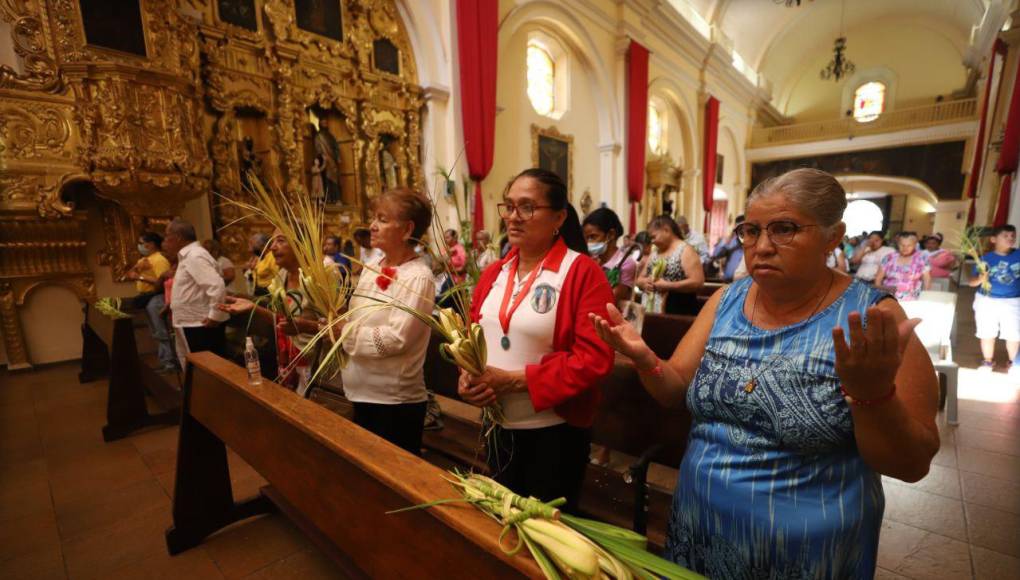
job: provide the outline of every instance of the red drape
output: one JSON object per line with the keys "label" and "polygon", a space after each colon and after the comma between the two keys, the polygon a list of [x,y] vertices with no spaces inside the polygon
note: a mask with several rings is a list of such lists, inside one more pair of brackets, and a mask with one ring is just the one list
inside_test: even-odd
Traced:
{"label": "red drape", "polygon": [[460,78],[460,94],[466,158],[470,177],[475,183],[474,206],[472,221],[476,231],[484,228],[484,208],[482,199],[481,182],[488,174],[493,164],[497,76],[498,0],[458,0],[456,7],[457,38]]}
{"label": "red drape", "polygon": [[[965,198],[974,200],[980,179],[984,160],[985,138],[985,129],[988,115],[993,76],[997,57],[1001,57],[1004,63],[1008,46],[998,38],[994,45],[989,64],[988,74],[982,104],[982,109],[974,156],[967,190],[965,194]],[[968,224],[973,224],[975,216],[976,201],[970,205],[968,216]]]}
{"label": "red drape", "polygon": [[703,173],[703,205],[706,213],[705,220],[705,229],[708,229],[713,200],[716,176],[716,161],[718,137],[719,107],[719,101],[714,97],[710,96],[705,106],[705,119]]}
{"label": "red drape", "polygon": [[645,177],[645,157],[647,130],[649,51],[636,41],[630,40],[627,58],[627,129],[626,136],[627,158],[627,180],[628,196],[631,203],[629,223],[629,230],[632,234],[637,232],[636,213],[637,204],[641,202],[643,197]]}
{"label": "red drape", "polygon": [[995,227],[1006,225],[1008,218],[1012,184],[1012,173],[1004,174],[1000,185],[999,196],[995,214],[992,225]]}

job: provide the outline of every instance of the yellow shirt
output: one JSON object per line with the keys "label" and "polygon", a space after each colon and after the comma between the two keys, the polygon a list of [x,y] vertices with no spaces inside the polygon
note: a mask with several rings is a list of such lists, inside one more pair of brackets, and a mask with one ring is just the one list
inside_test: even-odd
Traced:
{"label": "yellow shirt", "polygon": [[267,251],[263,257],[257,263],[255,269],[255,286],[265,288],[269,286],[277,275],[279,268],[272,253]]}
{"label": "yellow shirt", "polygon": [[[152,279],[157,279],[171,268],[169,261],[159,252],[155,252],[142,259],[143,266],[139,271],[139,275]],[[140,280],[136,282],[136,290],[142,294],[162,291],[162,287],[154,283]]]}

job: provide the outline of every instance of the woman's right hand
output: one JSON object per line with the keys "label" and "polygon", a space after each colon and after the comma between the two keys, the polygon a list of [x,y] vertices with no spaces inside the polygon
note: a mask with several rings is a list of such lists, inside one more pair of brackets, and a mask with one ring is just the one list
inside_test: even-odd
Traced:
{"label": "woman's right hand", "polygon": [[223,304],[217,304],[216,309],[227,312],[233,315],[242,314],[249,312],[255,308],[255,303],[247,299],[234,296],[226,296]]}
{"label": "woman's right hand", "polygon": [[654,362],[657,358],[653,351],[649,348],[635,328],[625,321],[619,310],[612,304],[607,304],[608,320],[589,312],[589,317],[599,337],[617,351],[633,360],[639,367],[654,366]]}
{"label": "woman's right hand", "polygon": [[458,384],[458,395],[466,402],[475,406],[484,407],[494,404],[497,400],[495,393],[488,385],[484,383],[472,384],[472,376],[461,368]]}

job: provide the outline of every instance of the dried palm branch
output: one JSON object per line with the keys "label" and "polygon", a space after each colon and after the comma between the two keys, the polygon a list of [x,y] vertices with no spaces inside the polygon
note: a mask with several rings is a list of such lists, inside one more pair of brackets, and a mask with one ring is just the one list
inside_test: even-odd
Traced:
{"label": "dried palm branch", "polygon": [[[960,250],[963,255],[974,260],[979,275],[984,275],[988,273],[988,265],[982,258],[984,254],[983,249],[982,238],[983,228],[972,226],[968,226],[961,235],[960,240]],[[986,279],[981,285],[981,289],[986,293],[990,291],[991,287],[991,283]]]}

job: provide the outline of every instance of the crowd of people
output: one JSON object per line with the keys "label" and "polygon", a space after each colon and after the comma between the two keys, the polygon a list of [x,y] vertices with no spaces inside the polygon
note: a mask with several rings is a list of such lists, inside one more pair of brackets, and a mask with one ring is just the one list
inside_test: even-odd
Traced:
{"label": "crowd of people", "polygon": [[[686,220],[656,215],[644,230],[628,236],[617,213],[604,206],[579,219],[557,174],[529,168],[509,181],[497,209],[505,232],[498,241],[486,231],[445,230],[441,252],[430,252],[426,241],[434,210],[425,195],[408,189],[393,189],[374,200],[369,227],[357,230],[346,248],[335,235],[322,240],[324,260],[357,279],[349,307],[396,302],[420,312],[432,312],[459,287],[471,287],[468,316],[483,327],[488,359],[480,376],[461,371],[456,391],[464,401],[482,408],[498,403],[503,415],[489,442],[488,464],[494,476],[519,494],[547,500],[566,498],[565,510],[576,510],[591,449],[591,428],[601,401],[598,385],[614,368],[614,349],[632,362],[645,389],[664,405],[687,405],[693,423],[669,518],[667,557],[709,576],[866,577],[873,576],[884,504],[881,475],[914,482],[925,475],[940,443],[935,418],[939,389],[929,356],[915,336],[899,302],[917,299],[925,289],[945,289],[960,260],[942,247],[942,236],[900,232],[888,242],[882,232],[847,237],[842,218],[846,193],[831,175],[812,169],[795,170],[756,186],[731,232],[711,246]],[[309,312],[293,248],[279,233],[252,235],[242,277],[214,240],[199,243],[193,225],[175,218],[162,236],[148,232],[139,239],[141,258],[127,277],[137,283],[138,307],[146,310],[165,370],[179,369],[182,351],[224,351],[223,323],[232,317],[255,317],[276,331],[262,348],[274,354],[267,375],[302,394],[309,388],[309,362],[298,361],[309,340],[324,327],[314,316],[281,317],[258,301],[276,284],[296,313]],[[341,388],[354,407],[354,422],[410,452],[420,454],[425,425],[436,425],[423,372],[430,328],[404,308],[372,309],[339,344],[350,361],[341,372]],[[1020,260],[1014,227],[996,229],[993,248],[970,283],[981,287],[975,305],[979,338],[989,367],[997,337],[1005,340],[1012,361],[1020,348]],[[647,314],[689,314],[697,317],[671,357],[660,361],[625,315],[635,308]],[[707,300],[706,281],[720,282]],[[170,328],[184,341],[175,350]]]}

